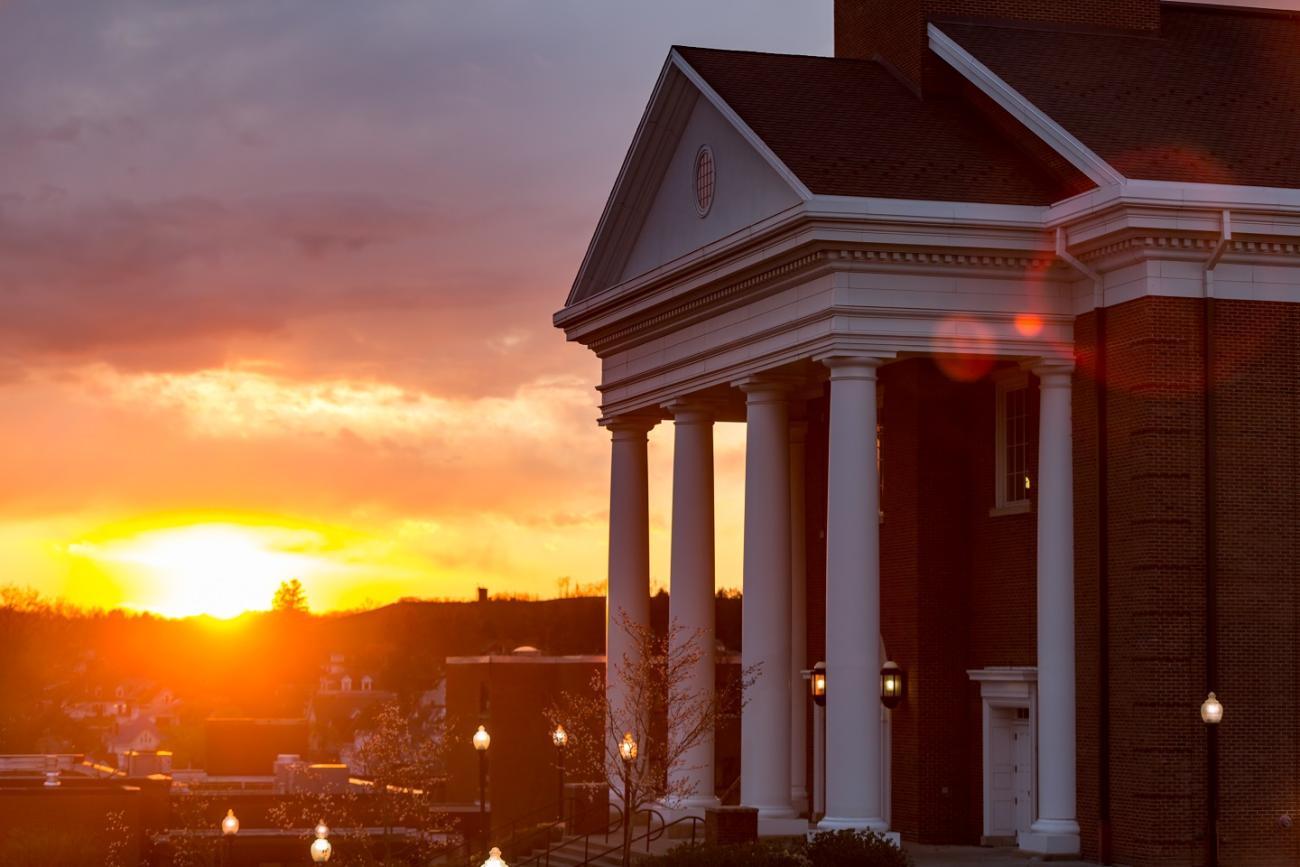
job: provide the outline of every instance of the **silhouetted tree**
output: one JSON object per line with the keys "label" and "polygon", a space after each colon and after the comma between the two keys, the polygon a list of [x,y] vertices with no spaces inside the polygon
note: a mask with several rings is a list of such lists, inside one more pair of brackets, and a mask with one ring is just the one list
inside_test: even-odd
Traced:
{"label": "silhouetted tree", "polygon": [[297,577],[286,581],[281,582],[274,595],[272,603],[272,610],[278,612],[307,613],[308,607],[306,595],[303,587]]}

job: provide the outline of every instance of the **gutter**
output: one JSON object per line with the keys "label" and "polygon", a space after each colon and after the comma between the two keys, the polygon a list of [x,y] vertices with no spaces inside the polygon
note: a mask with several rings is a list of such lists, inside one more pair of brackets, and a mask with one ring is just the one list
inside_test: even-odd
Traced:
{"label": "gutter", "polygon": [[[1202,339],[1204,395],[1204,445],[1203,466],[1205,491],[1204,500],[1204,521],[1205,667],[1205,692],[1215,691],[1218,679],[1217,625],[1217,533],[1216,436],[1214,392],[1215,313],[1214,271],[1232,240],[1231,211],[1223,209],[1220,236],[1204,267],[1204,309]],[[1206,861],[1207,867],[1219,867],[1219,829],[1219,774],[1217,726],[1207,724],[1206,789],[1207,816]]]}

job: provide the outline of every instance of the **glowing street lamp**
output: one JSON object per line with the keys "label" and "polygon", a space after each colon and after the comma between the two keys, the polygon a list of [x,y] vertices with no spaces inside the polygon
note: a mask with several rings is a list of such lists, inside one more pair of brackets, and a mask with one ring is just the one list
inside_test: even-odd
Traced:
{"label": "glowing street lamp", "polygon": [[905,685],[905,673],[894,661],[885,661],[881,671],[881,701],[886,708],[893,709],[902,701]]}
{"label": "glowing street lamp", "polygon": [[568,735],[562,725],[558,725],[552,733],[552,740],[556,750],[557,757],[558,779],[557,821],[564,822],[564,785],[565,767],[564,763],[566,749],[568,742]]}
{"label": "glowing street lamp", "polygon": [[322,819],[314,829],[316,839],[311,843],[310,850],[311,856],[314,863],[328,862],[332,854],[332,846],[327,838],[330,830]]}
{"label": "glowing street lamp", "polygon": [[494,846],[489,852],[489,856],[480,867],[509,867],[503,860],[501,850]]}
{"label": "glowing street lamp", "polygon": [[827,675],[827,668],[825,662],[819,661],[813,667],[810,679],[810,687],[813,700],[817,706],[824,707],[826,703]]}
{"label": "glowing street lamp", "polygon": [[1200,712],[1203,722],[1209,725],[1216,725],[1220,723],[1223,717],[1224,709],[1222,704],[1217,698],[1214,692],[1211,691],[1200,707]]}
{"label": "glowing street lamp", "polygon": [[220,825],[224,840],[224,847],[223,860],[225,864],[230,864],[232,860],[231,852],[233,844],[233,840],[240,828],[240,823],[232,809],[228,809],[227,815],[222,820]]}
{"label": "glowing street lamp", "polygon": [[623,764],[623,799],[624,803],[623,818],[623,828],[624,834],[622,860],[623,867],[629,867],[632,817],[631,771],[638,754],[638,746],[631,732],[626,732],[622,740],[618,745],[619,754]]}

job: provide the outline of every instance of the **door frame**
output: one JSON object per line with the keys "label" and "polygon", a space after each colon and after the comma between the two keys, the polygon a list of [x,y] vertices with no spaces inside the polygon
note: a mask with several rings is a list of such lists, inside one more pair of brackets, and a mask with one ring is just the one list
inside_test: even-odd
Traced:
{"label": "door frame", "polygon": [[992,712],[994,708],[1027,709],[1029,714],[1029,753],[1031,758],[1030,781],[1032,793],[1030,800],[1030,823],[1037,820],[1038,767],[1037,756],[1037,667],[990,667],[966,672],[970,679],[980,685],[982,712],[981,716],[982,736],[982,807],[983,811],[982,840],[992,842],[992,810],[989,788],[991,778],[990,755]]}

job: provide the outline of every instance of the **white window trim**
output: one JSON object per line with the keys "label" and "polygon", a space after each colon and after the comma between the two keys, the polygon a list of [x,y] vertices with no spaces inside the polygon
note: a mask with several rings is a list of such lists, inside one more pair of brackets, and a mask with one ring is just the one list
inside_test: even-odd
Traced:
{"label": "white window trim", "polygon": [[1028,375],[1021,371],[1007,371],[995,377],[995,483],[994,488],[995,498],[994,505],[989,512],[989,517],[1022,514],[1031,512],[1031,502],[1027,495],[1023,500],[1007,501],[1005,487],[1006,465],[1006,397],[1007,392],[1021,388],[1028,388]]}

